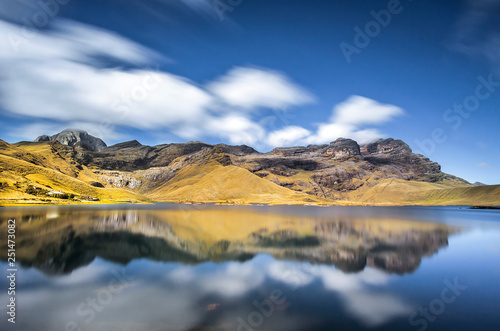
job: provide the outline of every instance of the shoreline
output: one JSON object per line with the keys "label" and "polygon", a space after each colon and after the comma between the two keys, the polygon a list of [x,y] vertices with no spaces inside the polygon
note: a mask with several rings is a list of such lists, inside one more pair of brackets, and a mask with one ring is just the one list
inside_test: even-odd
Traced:
{"label": "shoreline", "polygon": [[28,202],[14,201],[7,203],[0,201],[0,208],[17,207],[30,207],[53,206],[97,206],[120,205],[153,205],[161,203],[165,203],[177,205],[183,205],[187,206],[194,205],[235,206],[294,206],[317,207],[330,207],[337,206],[350,207],[348,206],[357,207],[363,206],[368,207],[469,207],[469,209],[482,210],[500,210],[500,205],[490,204],[428,204],[402,203],[398,204],[384,203],[370,203],[350,202],[328,203],[282,203],[238,203],[216,202],[211,201],[207,202],[190,202],[168,201],[140,201],[136,202],[130,201],[114,201],[84,202],[46,203],[48,202]]}

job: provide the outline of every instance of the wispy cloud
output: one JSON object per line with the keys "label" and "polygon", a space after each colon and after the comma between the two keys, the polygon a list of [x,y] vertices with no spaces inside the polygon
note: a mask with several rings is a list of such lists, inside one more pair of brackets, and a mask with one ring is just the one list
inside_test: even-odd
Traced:
{"label": "wispy cloud", "polygon": [[[196,18],[216,28],[221,26],[220,10],[217,6],[218,2],[214,0],[151,0],[147,1],[131,1],[134,6],[140,11],[157,20],[172,26],[178,29],[182,30],[186,23],[186,18],[196,16]],[[229,17],[224,17],[224,28],[230,27],[239,31],[239,26]],[[229,1],[226,8],[233,8]],[[229,13],[232,11],[228,9]],[[223,0],[221,3],[225,3]]]}
{"label": "wispy cloud", "polygon": [[490,164],[485,162],[480,163],[476,164],[476,167],[482,168],[486,168],[490,167]]}
{"label": "wispy cloud", "polygon": [[298,86],[285,76],[279,72],[267,71],[259,69],[238,67],[231,70],[228,74],[212,83],[207,87],[210,91],[228,105],[232,107],[240,107],[244,109],[251,109],[266,108],[281,109],[311,102],[315,99],[302,88]]}
{"label": "wispy cloud", "polygon": [[308,130],[299,126],[288,126],[284,128],[270,133],[268,139],[268,144],[271,146],[290,146],[297,143],[310,136],[311,132]]}
{"label": "wispy cloud", "polygon": [[[187,78],[159,70],[158,63],[167,59],[150,49],[113,32],[68,20],[54,19],[50,28],[42,31],[32,38],[13,45],[9,38],[0,38],[0,107],[12,115],[24,118],[28,124],[11,129],[10,136],[30,140],[41,134],[51,134],[68,127],[84,129],[96,136],[115,141],[123,136],[120,131],[128,127],[154,133],[167,131],[183,139],[217,138],[235,144],[247,144],[262,148],[295,144],[324,143],[342,136],[365,142],[383,136],[375,127],[403,113],[398,107],[382,104],[368,98],[354,96],[334,107],[330,120],[319,124],[316,133],[297,125],[286,125],[283,129],[270,131],[269,126],[262,119],[262,112],[271,110],[287,112],[315,101],[315,96],[283,73],[265,68],[249,67],[234,67],[224,74],[202,85]],[[23,26],[0,20],[0,34],[4,36],[23,36]],[[103,65],[103,59],[114,66]]]}
{"label": "wispy cloud", "polygon": [[200,12],[205,14],[207,13],[214,14],[214,8],[213,1],[207,0],[179,0],[179,1],[195,11]]}
{"label": "wispy cloud", "polygon": [[383,104],[371,99],[360,96],[351,96],[345,101],[339,104],[334,107],[329,121],[318,125],[316,132],[312,133],[298,127],[286,127],[270,134],[270,143],[279,143],[279,142],[291,144],[317,144],[328,143],[340,137],[350,138],[362,143],[366,143],[377,139],[384,136],[384,133],[373,127],[392,120],[398,116],[401,116],[405,112],[400,108],[393,105]]}
{"label": "wispy cloud", "polygon": [[[261,107],[274,108],[283,108],[302,104],[310,100],[308,94],[282,74],[265,69],[247,68],[235,68],[225,75],[217,79],[206,88],[185,78],[149,68],[159,56],[152,51],[116,34],[93,27],[70,21],[54,21],[54,28],[39,35],[17,49],[13,49],[7,38],[1,38],[0,56],[2,76],[0,80],[1,106],[11,113],[24,116],[28,119],[43,119],[57,122],[52,127],[81,123],[102,131],[98,136],[117,136],[102,124],[107,121],[115,127],[130,127],[148,130],[168,129],[181,138],[192,139],[204,136],[220,136],[234,143],[254,143],[265,134],[261,125],[251,119],[248,113]],[[103,57],[134,65],[136,69],[102,68],[96,57]],[[21,27],[0,20],[0,32],[4,35],[21,35]],[[27,134],[23,138],[32,139],[42,126],[30,126],[16,129],[15,136]],[[248,93],[238,94],[239,88]],[[270,93],[272,87],[277,93]]]}
{"label": "wispy cloud", "polygon": [[455,33],[452,37],[451,48],[472,57],[482,57],[487,59],[492,65],[495,71],[500,72],[500,27],[498,19],[500,12],[500,2],[496,0],[469,0],[465,3],[463,12],[456,25]]}
{"label": "wispy cloud", "polygon": [[[1,105],[10,112],[30,118],[38,118],[68,122],[83,122],[100,124],[103,119],[108,118],[116,125],[130,126],[147,129],[174,124],[197,117],[211,100],[211,96],[184,78],[146,68],[130,70],[99,68],[99,61],[93,58],[100,56],[139,66],[145,66],[158,56],[154,52],[117,35],[75,22],[67,21],[63,23],[57,23],[57,32],[40,35],[16,51],[10,49],[8,42],[3,38],[0,53],[2,77],[0,81]],[[0,31],[5,35],[19,32],[17,26],[8,23],[0,22]]]}

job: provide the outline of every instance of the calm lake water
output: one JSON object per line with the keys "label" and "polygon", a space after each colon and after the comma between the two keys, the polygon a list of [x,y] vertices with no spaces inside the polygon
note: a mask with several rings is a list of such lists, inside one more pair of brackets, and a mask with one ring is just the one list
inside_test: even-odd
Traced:
{"label": "calm lake water", "polygon": [[16,325],[9,324],[6,309],[9,281],[4,275],[0,281],[0,302],[4,308],[0,322],[0,330],[134,330],[455,330],[500,330],[500,210],[472,210],[465,207],[272,207],[186,206],[159,204],[152,206],[123,205],[83,207],[76,206],[0,208],[1,270],[7,275],[7,220],[16,219]]}

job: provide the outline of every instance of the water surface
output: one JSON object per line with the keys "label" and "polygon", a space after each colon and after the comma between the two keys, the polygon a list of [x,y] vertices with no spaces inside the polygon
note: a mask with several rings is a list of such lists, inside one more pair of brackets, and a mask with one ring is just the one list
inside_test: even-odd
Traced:
{"label": "water surface", "polygon": [[[0,267],[7,272],[6,253],[7,219],[17,219],[17,317],[15,327],[7,322],[6,314],[0,321],[1,330],[338,330],[498,330],[500,303],[500,212],[496,210],[471,210],[464,207],[327,207],[289,206],[285,207],[187,206],[160,204],[152,206],[121,205],[90,207],[21,207],[0,209],[2,261]],[[1,290],[0,297],[2,304],[9,302],[6,290]],[[2,277],[0,288],[8,289],[7,277]]]}

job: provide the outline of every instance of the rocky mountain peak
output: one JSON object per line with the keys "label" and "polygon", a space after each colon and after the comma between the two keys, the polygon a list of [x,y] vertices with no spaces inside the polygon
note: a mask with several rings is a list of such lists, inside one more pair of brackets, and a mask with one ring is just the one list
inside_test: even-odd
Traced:
{"label": "rocky mountain peak", "polygon": [[326,154],[331,155],[335,159],[342,159],[356,156],[361,155],[360,148],[357,142],[351,139],[339,138],[330,144],[326,151]]}
{"label": "rocky mountain peak", "polygon": [[101,139],[88,134],[86,131],[75,129],[66,129],[61,132],[51,136],[44,135],[40,136],[34,140],[34,142],[53,141],[57,141],[64,145],[70,146],[74,146],[76,145],[80,146],[85,147],[94,151],[99,151],[107,147],[106,143]]}
{"label": "rocky mountain peak", "polygon": [[378,141],[365,145],[361,146],[361,151],[363,155],[368,154],[386,154],[394,156],[395,155],[412,154],[412,149],[404,141],[400,140],[396,140],[392,138],[386,139],[379,139]]}

